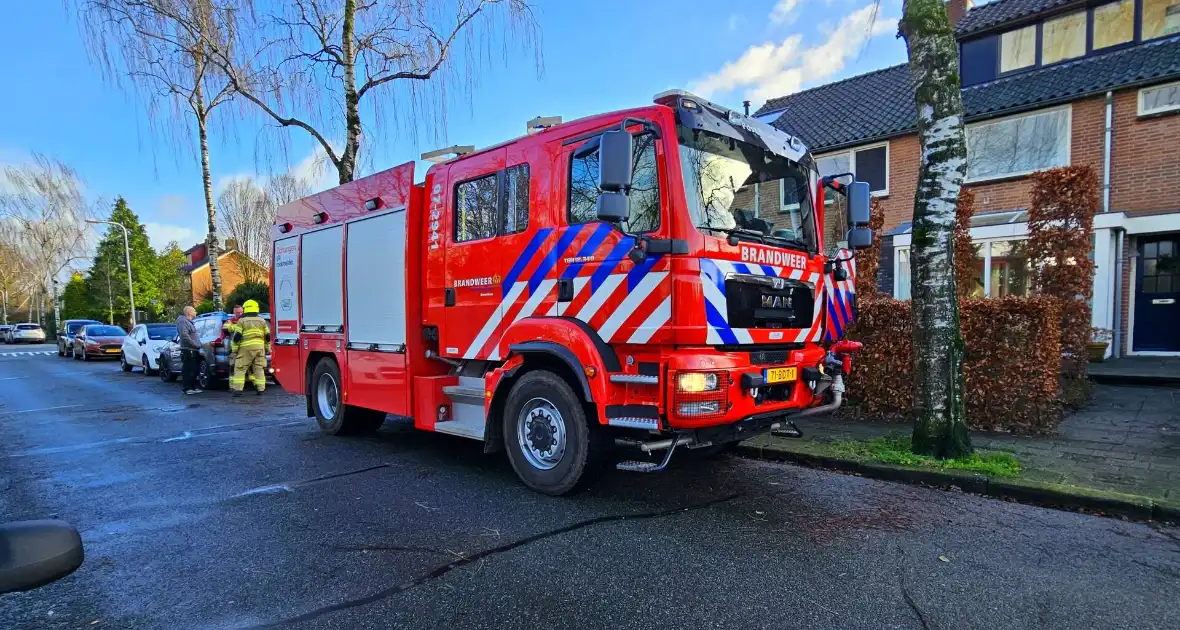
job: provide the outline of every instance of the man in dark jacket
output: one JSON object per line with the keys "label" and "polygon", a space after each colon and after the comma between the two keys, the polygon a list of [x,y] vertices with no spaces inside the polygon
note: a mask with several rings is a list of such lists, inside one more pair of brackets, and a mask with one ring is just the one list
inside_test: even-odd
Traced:
{"label": "man in dark jacket", "polygon": [[182,386],[185,394],[196,394],[202,392],[197,383],[197,373],[199,362],[201,346],[201,341],[192,320],[196,318],[196,310],[191,306],[186,306],[181,316],[177,318],[176,325],[182,360]]}

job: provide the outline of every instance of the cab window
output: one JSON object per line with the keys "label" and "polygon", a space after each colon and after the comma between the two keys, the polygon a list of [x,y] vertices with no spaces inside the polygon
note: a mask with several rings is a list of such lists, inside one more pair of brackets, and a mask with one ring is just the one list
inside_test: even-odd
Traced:
{"label": "cab window", "polygon": [[[633,171],[632,182],[628,197],[629,205],[629,218],[622,227],[626,232],[637,233],[650,232],[658,229],[660,222],[660,197],[655,143],[656,137],[649,133],[636,135],[633,142]],[[596,202],[600,192],[598,188],[599,168],[599,152],[596,150],[588,154],[579,156],[575,153],[571,160],[569,187],[569,211],[568,220],[570,224],[584,223],[596,220]]]}
{"label": "cab window", "polygon": [[465,242],[521,232],[527,229],[529,216],[529,197],[530,191],[529,168],[527,163],[511,167],[501,171],[456,185],[455,204],[455,242]]}

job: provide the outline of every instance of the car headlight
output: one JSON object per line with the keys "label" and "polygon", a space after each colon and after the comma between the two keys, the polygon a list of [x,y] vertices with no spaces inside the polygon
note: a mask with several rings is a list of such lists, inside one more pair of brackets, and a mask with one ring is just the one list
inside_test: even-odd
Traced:
{"label": "car headlight", "polygon": [[679,391],[689,393],[697,393],[717,390],[719,383],[718,375],[714,373],[690,372],[679,373],[677,380],[677,384]]}

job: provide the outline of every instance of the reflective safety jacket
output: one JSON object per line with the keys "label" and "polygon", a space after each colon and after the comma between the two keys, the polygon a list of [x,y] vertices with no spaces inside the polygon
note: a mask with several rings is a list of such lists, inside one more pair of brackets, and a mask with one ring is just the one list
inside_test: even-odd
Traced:
{"label": "reflective safety jacket", "polygon": [[243,315],[235,324],[235,332],[233,336],[235,351],[258,348],[263,348],[269,353],[271,349],[271,336],[269,326],[265,320],[255,315]]}

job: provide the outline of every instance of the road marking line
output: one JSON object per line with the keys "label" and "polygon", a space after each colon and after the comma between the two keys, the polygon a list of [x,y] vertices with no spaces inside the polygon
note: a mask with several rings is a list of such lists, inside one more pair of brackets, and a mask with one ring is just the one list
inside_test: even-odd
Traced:
{"label": "road marking line", "polygon": [[0,415],[13,415],[17,414],[37,412],[71,408],[84,406],[81,404],[75,404],[73,405],[67,405],[43,408],[14,411],[0,412]]}
{"label": "road marking line", "polygon": [[24,379],[28,377],[21,376],[17,376],[19,377],[6,377],[0,378],[0,381]]}
{"label": "road marking line", "polygon": [[193,437],[192,431],[184,431],[183,435],[165,439],[162,442],[166,443],[185,440],[189,439]]}

